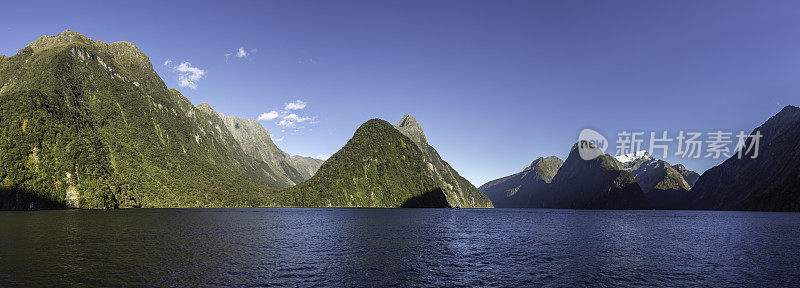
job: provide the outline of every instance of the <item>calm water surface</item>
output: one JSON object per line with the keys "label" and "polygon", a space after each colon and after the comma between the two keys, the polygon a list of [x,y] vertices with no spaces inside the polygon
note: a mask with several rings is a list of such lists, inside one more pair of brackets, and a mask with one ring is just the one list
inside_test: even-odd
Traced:
{"label": "calm water surface", "polygon": [[252,208],[248,209],[135,209],[104,211],[82,210],[14,212],[0,210],[0,286],[297,286],[592,286],[800,286],[800,213],[712,212],[682,211],[607,211],[495,209],[334,209]]}

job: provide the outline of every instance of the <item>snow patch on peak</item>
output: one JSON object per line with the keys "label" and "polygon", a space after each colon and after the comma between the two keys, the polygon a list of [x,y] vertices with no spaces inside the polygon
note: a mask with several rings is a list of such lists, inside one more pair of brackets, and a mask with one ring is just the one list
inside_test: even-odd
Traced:
{"label": "snow patch on peak", "polygon": [[615,157],[618,161],[624,164],[629,163],[631,163],[638,160],[642,160],[642,162],[655,160],[655,158],[650,155],[647,151],[643,150],[632,153],[631,153],[618,156]]}

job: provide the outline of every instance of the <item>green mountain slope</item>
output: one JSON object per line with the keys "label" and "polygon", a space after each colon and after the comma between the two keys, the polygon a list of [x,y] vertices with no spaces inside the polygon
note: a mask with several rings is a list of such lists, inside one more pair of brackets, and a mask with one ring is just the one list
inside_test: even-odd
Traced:
{"label": "green mountain slope", "polygon": [[480,187],[479,190],[485,193],[491,200],[495,207],[502,208],[538,208],[545,207],[548,193],[549,185],[564,162],[556,156],[551,156],[544,158],[539,158],[535,160],[521,172],[488,182]]}
{"label": "green mountain slope", "polygon": [[119,207],[250,206],[268,202],[270,187],[280,187],[265,176],[269,166],[245,154],[219,117],[196,108],[176,90],[168,89],[153,69],[148,57],[129,42],[107,44],[92,40],[75,32],[67,31],[56,36],[44,36],[13,56],[0,61],[0,184],[0,200],[3,208],[53,207],[67,206],[89,208]]}
{"label": "green mountain slope", "polygon": [[282,191],[280,200],[274,204],[285,206],[322,207],[332,206],[337,207],[449,207],[448,202],[442,190],[429,176],[422,153],[413,141],[398,131],[388,122],[378,119],[372,119],[361,125],[344,147],[324,162],[315,175],[308,180],[293,187]]}
{"label": "green mountain slope", "polygon": [[444,191],[451,206],[456,207],[487,208],[493,207],[491,200],[467,180],[458,174],[458,172],[445,162],[434,148],[428,144],[427,140],[421,126],[416,119],[409,115],[405,115],[395,127],[401,132],[412,140],[423,153],[427,169],[431,177]]}

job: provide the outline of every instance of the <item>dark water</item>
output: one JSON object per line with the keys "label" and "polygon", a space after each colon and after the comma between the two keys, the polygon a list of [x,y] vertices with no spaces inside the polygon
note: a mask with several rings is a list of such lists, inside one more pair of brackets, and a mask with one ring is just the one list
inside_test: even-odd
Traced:
{"label": "dark water", "polygon": [[59,286],[64,285],[99,286],[401,286],[648,286],[800,286],[800,213],[706,212],[684,211],[610,211],[479,209],[139,209],[108,211],[69,210],[62,211],[0,212],[0,286]]}

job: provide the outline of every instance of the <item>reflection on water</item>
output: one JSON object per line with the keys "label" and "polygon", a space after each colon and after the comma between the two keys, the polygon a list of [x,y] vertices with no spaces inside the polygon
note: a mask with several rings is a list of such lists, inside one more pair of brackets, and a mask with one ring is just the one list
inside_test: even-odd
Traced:
{"label": "reflection on water", "polygon": [[800,286],[800,213],[708,212],[686,211],[593,211],[571,210],[481,209],[254,209],[139,209],[100,211],[88,210],[0,212],[0,286],[51,286],[83,284],[91,286],[338,286],[518,286],[522,285],[579,286],[661,285],[668,286]]}

